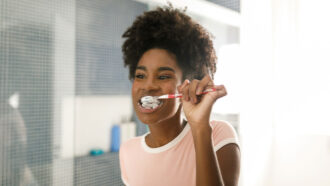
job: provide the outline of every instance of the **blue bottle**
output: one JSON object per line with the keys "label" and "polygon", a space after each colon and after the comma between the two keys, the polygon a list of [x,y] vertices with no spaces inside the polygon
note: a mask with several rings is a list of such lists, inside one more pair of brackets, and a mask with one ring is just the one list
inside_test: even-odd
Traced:
{"label": "blue bottle", "polygon": [[118,125],[113,125],[112,129],[111,130],[111,144],[110,151],[113,152],[119,152],[120,144],[120,126]]}

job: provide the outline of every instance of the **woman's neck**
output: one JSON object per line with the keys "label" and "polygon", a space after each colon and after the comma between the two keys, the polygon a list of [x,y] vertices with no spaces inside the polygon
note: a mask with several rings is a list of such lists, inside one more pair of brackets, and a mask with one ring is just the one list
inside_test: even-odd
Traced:
{"label": "woman's neck", "polygon": [[147,145],[152,148],[156,148],[165,145],[171,141],[175,138],[181,133],[185,126],[186,126],[187,123],[184,119],[181,123],[180,119],[181,121],[180,117],[178,121],[165,124],[149,125],[150,133],[146,136],[145,140]]}

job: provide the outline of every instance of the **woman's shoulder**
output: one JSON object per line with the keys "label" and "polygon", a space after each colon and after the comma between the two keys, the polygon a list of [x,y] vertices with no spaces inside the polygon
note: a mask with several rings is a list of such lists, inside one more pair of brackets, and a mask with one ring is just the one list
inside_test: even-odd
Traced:
{"label": "woman's shoulder", "polygon": [[212,126],[213,135],[215,135],[220,136],[218,135],[229,137],[237,138],[236,133],[237,133],[233,126],[227,121],[221,120],[215,121],[217,120],[214,120],[210,122],[211,128]]}
{"label": "woman's shoulder", "polygon": [[217,127],[227,127],[232,128],[232,126],[228,121],[222,120],[214,120],[210,121],[210,124],[212,128]]}
{"label": "woman's shoulder", "polygon": [[215,147],[214,148],[216,151],[228,144],[231,143],[237,144],[239,147],[239,142],[238,137],[236,131],[232,125],[227,121],[222,121],[222,120],[220,121],[212,121],[210,122],[212,129],[212,135],[214,142]]}
{"label": "woman's shoulder", "polygon": [[141,141],[144,136],[144,135],[142,136],[137,136],[129,139],[121,143],[120,147],[120,151],[125,151],[125,152],[129,150],[131,150],[135,148],[139,147],[139,146],[141,143]]}

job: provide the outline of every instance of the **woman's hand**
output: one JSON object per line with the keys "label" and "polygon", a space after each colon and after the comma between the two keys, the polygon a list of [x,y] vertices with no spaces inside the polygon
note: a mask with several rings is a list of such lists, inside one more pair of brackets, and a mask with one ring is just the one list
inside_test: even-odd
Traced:
{"label": "woman's hand", "polygon": [[[212,107],[216,100],[226,95],[227,93],[225,87],[222,85],[214,85],[211,77],[208,75],[201,80],[194,79],[190,83],[189,80],[185,80],[183,84],[178,87],[178,91],[183,95],[181,99],[183,106],[183,110],[188,122],[193,129],[197,129],[205,127],[210,127],[209,123]],[[202,94],[202,92],[210,88],[214,88],[217,90],[213,92],[209,92],[206,94]]]}

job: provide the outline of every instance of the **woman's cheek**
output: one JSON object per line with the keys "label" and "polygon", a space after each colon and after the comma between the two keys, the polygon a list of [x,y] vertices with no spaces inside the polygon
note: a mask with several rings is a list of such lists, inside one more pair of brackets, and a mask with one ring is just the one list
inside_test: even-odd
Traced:
{"label": "woman's cheek", "polygon": [[170,82],[163,86],[164,87],[165,87],[167,91],[165,92],[172,93],[177,93],[176,84],[178,83],[174,82]]}
{"label": "woman's cheek", "polygon": [[138,91],[137,90],[138,86],[136,82],[133,82],[132,85],[132,92],[131,90],[133,101],[136,101],[137,98],[136,97]]}
{"label": "woman's cheek", "polygon": [[136,93],[140,85],[138,84],[142,84],[136,81],[133,81],[132,86],[132,92]]}

